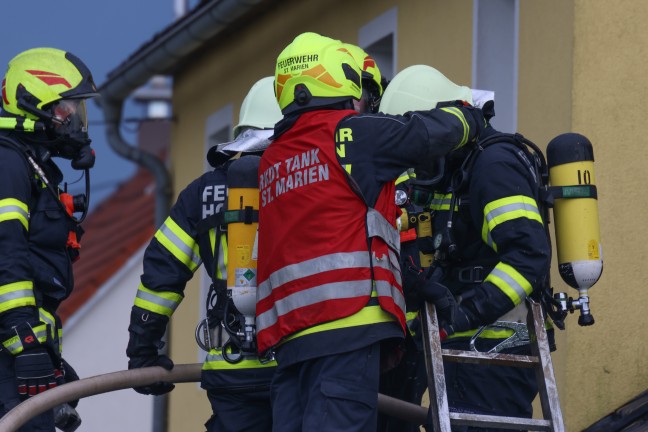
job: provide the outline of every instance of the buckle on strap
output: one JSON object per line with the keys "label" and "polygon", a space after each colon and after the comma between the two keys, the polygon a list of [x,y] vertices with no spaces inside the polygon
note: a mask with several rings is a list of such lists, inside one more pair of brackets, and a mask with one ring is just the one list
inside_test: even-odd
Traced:
{"label": "buckle on strap", "polygon": [[486,352],[489,353],[497,353],[505,349],[512,348],[528,344],[530,343],[530,338],[528,328],[525,323],[506,321],[500,321],[498,320],[492,324],[480,327],[478,331],[472,336],[469,345],[471,351],[478,352],[480,351],[476,348],[476,340],[482,332],[486,330],[495,328],[512,330],[513,334],[496,345]]}
{"label": "buckle on strap", "polygon": [[465,267],[458,269],[458,278],[459,282],[464,283],[479,283],[483,282],[486,272],[483,266],[473,266],[469,267]]}

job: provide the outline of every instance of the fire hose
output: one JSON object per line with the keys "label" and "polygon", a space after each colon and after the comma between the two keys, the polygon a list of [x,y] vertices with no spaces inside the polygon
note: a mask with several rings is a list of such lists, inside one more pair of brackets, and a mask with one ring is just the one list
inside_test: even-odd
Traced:
{"label": "fire hose", "polygon": [[[86,397],[113,391],[148,385],[160,381],[176,383],[196,382],[200,380],[202,364],[178,364],[171,370],[166,370],[161,367],[151,367],[119,371],[95,376],[68,383],[39,394],[28,399],[17,406],[0,419],[0,432],[14,432],[32,418],[63,403]],[[378,408],[382,413],[418,424],[424,424],[427,418],[427,408],[378,393]]]}

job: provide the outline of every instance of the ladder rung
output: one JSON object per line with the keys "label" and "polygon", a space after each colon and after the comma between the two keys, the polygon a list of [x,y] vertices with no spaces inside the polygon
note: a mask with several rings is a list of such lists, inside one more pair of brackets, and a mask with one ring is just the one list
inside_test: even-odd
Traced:
{"label": "ladder rung", "polygon": [[536,367],[539,363],[539,358],[535,356],[520,355],[496,353],[488,353],[458,350],[442,349],[442,357],[446,360],[453,362],[479,364],[479,363],[499,365],[520,367],[531,368]]}
{"label": "ladder rung", "polygon": [[[474,426],[495,427],[500,429],[561,432],[565,432],[551,360],[550,350],[541,305],[531,300],[527,321],[527,327],[529,331],[531,356],[496,353],[485,353],[469,351],[442,349],[439,337],[438,319],[434,305],[428,303],[424,309],[423,330],[423,338],[430,399],[431,425],[436,432],[451,432],[452,426]],[[542,409],[543,419],[529,419],[517,417],[507,417],[462,413],[451,413],[449,409],[444,372],[444,360],[452,362],[467,363],[478,363],[530,368],[534,369],[538,385],[538,391]]]}
{"label": "ladder rung", "polygon": [[530,431],[552,431],[551,423],[549,420],[521,418],[516,417],[497,416],[452,412],[449,414],[452,426],[467,426],[496,427],[506,429],[520,430],[521,426]]}

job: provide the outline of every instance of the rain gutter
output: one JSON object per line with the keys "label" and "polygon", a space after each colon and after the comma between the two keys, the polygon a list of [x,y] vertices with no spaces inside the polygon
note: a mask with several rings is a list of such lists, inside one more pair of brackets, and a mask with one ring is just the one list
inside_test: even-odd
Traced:
{"label": "rain gutter", "polygon": [[150,153],[146,152],[127,142],[121,134],[120,127],[124,102],[129,95],[155,75],[169,75],[179,63],[188,58],[236,20],[264,0],[211,0],[200,5],[156,36],[110,73],[107,79],[99,88],[101,95],[100,103],[104,116],[107,137],[110,147],[119,155],[147,169],[153,173],[156,183],[156,203],[155,217],[156,227],[161,225],[169,211],[172,191],[170,177],[163,160]]}

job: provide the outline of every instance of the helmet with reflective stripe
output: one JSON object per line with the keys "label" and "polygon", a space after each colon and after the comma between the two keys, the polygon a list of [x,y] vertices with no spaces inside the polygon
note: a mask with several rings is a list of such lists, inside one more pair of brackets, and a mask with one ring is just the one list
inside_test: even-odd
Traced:
{"label": "helmet with reflective stripe", "polygon": [[370,112],[377,112],[384,89],[380,71],[375,60],[360,47],[352,44],[344,44],[344,48],[353,56],[357,64],[361,67],[362,73],[362,78],[363,98],[366,98],[367,108],[362,108],[361,112],[368,108]]}
{"label": "helmet with reflective stripe", "polygon": [[422,110],[427,110],[435,108],[439,102],[460,100],[473,104],[471,89],[465,86],[460,86],[454,83],[433,67],[425,65],[415,65],[407,68],[398,73],[390,82],[383,95],[380,105],[380,111],[391,115],[401,115],[409,111]]}
{"label": "helmet with reflective stripe", "polygon": [[364,89],[370,86],[374,88],[370,90],[376,92],[378,96],[381,96],[384,90],[382,84],[382,76],[375,60],[359,46],[351,44],[344,44],[344,48],[352,55],[357,64],[361,67],[362,73],[362,85]]}
{"label": "helmet with reflective stripe", "polygon": [[282,119],[282,114],[274,94],[274,77],[270,76],[261,79],[252,86],[242,103],[239,116],[239,122],[233,131],[235,139],[245,128],[266,129],[273,129],[276,123]]}
{"label": "helmet with reflective stripe", "polygon": [[2,106],[5,114],[24,117],[34,120],[51,121],[55,115],[47,110],[53,103],[62,99],[83,99],[98,96],[95,84],[90,71],[84,63],[71,53],[52,48],[35,48],[20,53],[9,62],[8,68],[2,83]]}
{"label": "helmet with reflective stripe", "polygon": [[340,102],[353,99],[359,100],[361,96],[361,70],[349,52],[339,40],[335,40],[312,32],[307,32],[296,37],[280,54],[277,59],[275,74],[275,91],[276,97],[283,114],[287,114],[309,108],[330,105]]}

